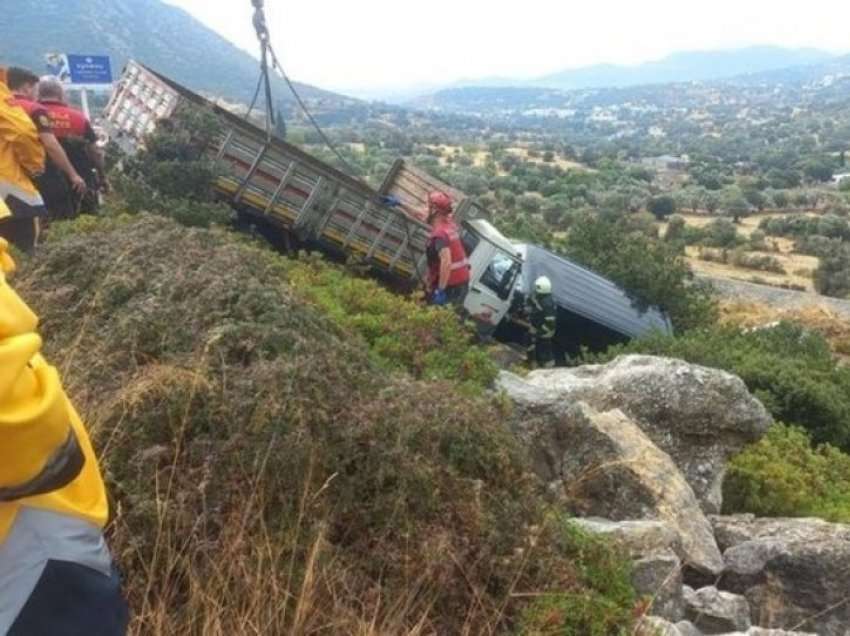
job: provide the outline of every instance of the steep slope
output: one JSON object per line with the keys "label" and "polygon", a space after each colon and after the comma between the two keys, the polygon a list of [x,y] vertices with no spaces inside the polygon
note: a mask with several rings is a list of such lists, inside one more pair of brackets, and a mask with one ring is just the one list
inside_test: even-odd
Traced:
{"label": "steep slope", "polygon": [[[23,263],[15,284],[41,315],[48,355],[62,371],[67,388],[92,430],[114,496],[111,544],[124,570],[134,615],[133,634],[403,634],[516,633],[527,610],[562,599],[576,611],[551,617],[564,633],[595,633],[584,620],[628,630],[635,601],[614,558],[603,548],[579,538],[546,508],[523,451],[504,425],[495,403],[458,394],[455,384],[419,382],[376,366],[365,340],[337,325],[298,294],[290,279],[295,264],[222,230],[189,230],[163,218],[80,219],[75,234],[59,223],[35,260]],[[358,311],[364,327],[375,326],[371,301],[382,292],[375,286]],[[423,355],[432,355],[435,339],[424,322],[418,329]]]}
{"label": "steep slope", "polygon": [[[116,75],[128,58],[136,58],[196,90],[244,102],[251,101],[256,84],[259,64],[254,58],[196,20],[183,10],[156,0],[39,0],[39,2],[15,2],[14,18],[0,21],[0,61],[9,64],[21,64],[40,71],[44,68],[44,54],[51,52],[105,53],[111,55]],[[314,98],[341,98],[330,93],[304,85],[299,85],[302,96]],[[282,81],[276,80],[275,92],[283,99],[291,99],[291,94]],[[246,1],[246,20],[250,19],[250,7]]]}

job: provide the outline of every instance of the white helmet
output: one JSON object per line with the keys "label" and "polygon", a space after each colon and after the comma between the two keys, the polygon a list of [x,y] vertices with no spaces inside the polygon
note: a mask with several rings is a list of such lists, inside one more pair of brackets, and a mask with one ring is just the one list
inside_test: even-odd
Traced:
{"label": "white helmet", "polygon": [[535,293],[539,295],[548,295],[552,293],[552,284],[549,278],[545,276],[541,276],[535,281],[534,285]]}

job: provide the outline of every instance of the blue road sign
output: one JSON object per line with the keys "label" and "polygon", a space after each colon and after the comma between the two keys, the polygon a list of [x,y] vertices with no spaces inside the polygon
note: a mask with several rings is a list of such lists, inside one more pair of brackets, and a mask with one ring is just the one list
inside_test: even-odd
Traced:
{"label": "blue road sign", "polygon": [[94,85],[111,84],[113,80],[112,75],[110,59],[108,56],[96,55],[83,55],[67,54],[68,64],[71,85]]}

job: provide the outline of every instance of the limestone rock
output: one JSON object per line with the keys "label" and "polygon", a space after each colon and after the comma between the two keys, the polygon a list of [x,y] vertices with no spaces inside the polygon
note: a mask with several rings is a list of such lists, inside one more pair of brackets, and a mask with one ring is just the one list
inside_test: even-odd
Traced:
{"label": "limestone rock", "polygon": [[683,619],[685,615],[681,560],[670,550],[646,556],[634,562],[632,573],[632,583],[638,596],[650,598],[652,602],[649,612],[654,616],[660,617],[671,621],[677,621]]}
{"label": "limestone rock", "polygon": [[704,636],[702,632],[694,625],[689,621],[681,621],[675,625],[682,636]]}
{"label": "limestone rock", "polygon": [[816,519],[758,519],[749,514],[730,517],[713,517],[712,522],[720,545],[723,549],[727,570],[720,582],[720,587],[746,596],[751,606],[752,623],[777,628],[806,630],[824,636],[850,636],[850,526],[830,523]]}
{"label": "limestone rock", "polygon": [[604,537],[627,551],[631,558],[635,559],[672,549],[676,553],[681,550],[681,541],[676,531],[664,522],[651,520],[637,520],[615,521],[598,518],[576,518],[571,521],[588,533]]}
{"label": "limestone rock", "polygon": [[724,566],[709,523],[702,512],[693,492],[669,456],[654,445],[636,424],[618,410],[600,414],[585,404],[557,404],[523,413],[514,422],[516,433],[528,447],[537,471],[574,514],[615,520],[648,519],[663,521],[678,535],[681,545],[678,552],[684,564],[711,575],[719,574]]}
{"label": "limestone rock", "polygon": [[704,511],[711,513],[719,512],[722,504],[722,483],[727,461],[747,444],[758,440],[773,422],[761,403],[751,395],[738,377],[722,371],[693,365],[677,360],[647,356],[624,356],[606,365],[585,366],[574,369],[537,370],[524,379],[507,372],[501,373],[498,384],[518,405],[528,410],[581,401],[602,412],[619,408],[636,422],[655,444],[671,456],[693,489]]}
{"label": "limestone rock", "polygon": [[654,616],[651,616],[641,619],[634,633],[637,636],[690,636],[685,634],[674,624],[662,618]]}
{"label": "limestone rock", "polygon": [[741,596],[721,591],[714,587],[707,587],[696,591],[689,587],[684,586],[684,597],[688,619],[700,630],[705,634],[721,634],[733,631],[747,630],[751,627],[750,616],[750,608],[747,599]]}

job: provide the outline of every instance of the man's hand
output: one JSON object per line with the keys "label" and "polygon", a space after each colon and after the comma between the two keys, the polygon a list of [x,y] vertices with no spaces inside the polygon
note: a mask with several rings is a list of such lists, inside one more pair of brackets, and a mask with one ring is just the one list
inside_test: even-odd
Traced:
{"label": "man's hand", "polygon": [[445,289],[438,289],[433,292],[432,299],[432,304],[438,306],[444,306],[448,304],[448,298]]}
{"label": "man's hand", "polygon": [[83,179],[76,173],[70,177],[71,186],[74,192],[79,195],[84,195],[87,191],[88,187],[84,179]]}

